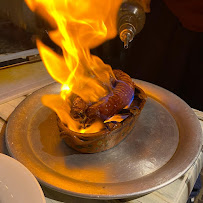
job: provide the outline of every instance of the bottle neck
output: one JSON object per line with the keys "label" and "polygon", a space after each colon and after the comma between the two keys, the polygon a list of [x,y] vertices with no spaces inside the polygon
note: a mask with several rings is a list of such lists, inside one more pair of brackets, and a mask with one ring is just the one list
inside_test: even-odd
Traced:
{"label": "bottle neck", "polygon": [[135,35],[141,31],[144,25],[145,21],[145,13],[141,5],[134,0],[124,0],[124,1],[121,5],[120,9],[118,13],[117,22],[118,33],[120,37],[121,41],[125,42],[124,43],[124,47],[127,48],[128,48],[128,43],[132,41]]}

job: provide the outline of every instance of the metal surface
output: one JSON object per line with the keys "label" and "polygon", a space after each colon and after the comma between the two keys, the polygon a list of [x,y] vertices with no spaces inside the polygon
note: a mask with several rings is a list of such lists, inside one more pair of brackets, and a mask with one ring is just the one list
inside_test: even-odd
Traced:
{"label": "metal surface", "polygon": [[26,166],[38,179],[42,183],[54,189],[71,195],[89,198],[108,199],[114,199],[129,198],[145,194],[151,192],[172,182],[184,174],[191,166],[197,158],[200,151],[202,142],[201,129],[199,122],[192,110],[186,103],[176,96],[168,91],[146,82],[135,80],[136,84],[144,90],[147,94],[148,98],[144,108],[133,130],[122,143],[112,149],[100,153],[92,154],[81,154],[67,147],[60,137],[56,123],[56,116],[52,111],[42,105],[40,101],[41,96],[45,94],[51,94],[59,92],[60,85],[56,84],[48,86],[36,92],[30,96],[20,104],[11,116],[8,123],[6,133],[6,141],[10,154]]}
{"label": "metal surface", "polygon": [[41,60],[39,53],[40,52],[36,49],[32,49],[28,50],[15,53],[7,54],[1,54],[0,57],[0,69],[8,68],[19,65],[24,65],[22,64],[37,62]]}

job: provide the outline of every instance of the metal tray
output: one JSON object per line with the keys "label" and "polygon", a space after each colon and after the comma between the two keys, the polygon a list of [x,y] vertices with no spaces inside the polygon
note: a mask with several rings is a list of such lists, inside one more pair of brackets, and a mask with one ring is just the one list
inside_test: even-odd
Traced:
{"label": "metal tray", "polygon": [[144,90],[148,96],[145,106],[132,132],[117,146],[109,150],[100,153],[90,154],[81,154],[69,148],[60,137],[56,121],[56,116],[54,112],[48,108],[42,105],[41,100],[42,95],[59,93],[60,89],[60,85],[56,83],[45,87],[37,91],[24,100],[16,109],[9,119],[6,131],[6,141],[9,152],[32,172],[40,182],[51,188],[70,195],[93,199],[114,199],[131,198],[149,193],[170,183],[183,175],[192,165],[197,158],[200,152],[202,144],[202,139],[200,123],[190,107],[182,100],[172,93],[162,88],[146,82],[135,80],[136,84]]}

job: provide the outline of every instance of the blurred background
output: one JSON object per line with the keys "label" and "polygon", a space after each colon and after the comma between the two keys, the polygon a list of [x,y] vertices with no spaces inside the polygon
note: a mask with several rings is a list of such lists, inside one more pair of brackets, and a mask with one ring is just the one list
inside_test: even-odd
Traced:
{"label": "blurred background", "polygon": [[[146,22],[142,31],[136,35],[134,39],[129,45],[129,49],[124,49],[121,41],[118,36],[114,39],[106,42],[92,51],[92,53],[102,58],[104,62],[110,64],[115,69],[121,69],[134,78],[146,81],[160,86],[169,90],[176,94],[188,103],[191,107],[199,110],[203,110],[203,82],[203,33],[201,29],[194,29],[184,25],[182,16],[187,15],[191,16],[186,12],[182,12],[186,7],[185,1],[181,0],[182,4],[181,10],[174,11],[167,2],[167,0],[152,0],[150,5],[151,11],[146,14]],[[1,0],[0,5],[0,54],[4,55],[8,53],[16,53],[22,51],[36,48],[35,39],[39,35],[49,46],[54,46],[47,36],[46,30],[48,26],[43,23],[30,11],[22,0]],[[203,22],[198,19],[195,21],[200,24],[200,27],[203,27]],[[191,11],[198,13],[195,8],[191,6]],[[196,18],[191,15],[193,22]],[[8,62],[3,61],[1,66]],[[193,3],[201,1],[195,0]]]}

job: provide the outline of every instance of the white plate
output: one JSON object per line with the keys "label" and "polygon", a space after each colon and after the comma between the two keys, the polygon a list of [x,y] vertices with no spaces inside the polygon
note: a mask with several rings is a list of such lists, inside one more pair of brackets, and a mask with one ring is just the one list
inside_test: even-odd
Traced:
{"label": "white plate", "polygon": [[35,178],[29,170],[19,162],[16,160],[6,155],[0,153],[0,203],[25,203],[23,202],[30,203],[46,203],[45,198],[43,193],[39,184]]}

